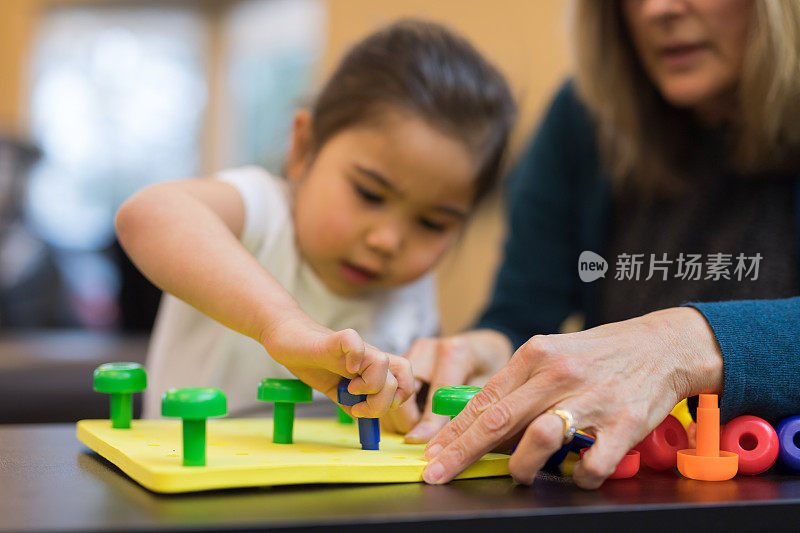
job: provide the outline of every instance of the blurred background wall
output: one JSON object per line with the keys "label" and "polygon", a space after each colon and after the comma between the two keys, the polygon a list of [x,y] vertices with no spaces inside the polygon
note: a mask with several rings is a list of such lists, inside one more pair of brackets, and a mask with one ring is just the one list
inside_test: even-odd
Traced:
{"label": "blurred background wall", "polygon": [[[0,330],[28,327],[74,327],[111,330],[148,330],[159,296],[126,261],[113,238],[113,212],[128,195],[153,182],[206,174],[227,166],[256,163],[280,172],[292,110],[313,98],[314,91],[347,47],[369,32],[402,16],[419,16],[442,22],[464,34],[508,76],[522,112],[511,146],[516,154],[531,133],[547,101],[568,72],[564,0],[436,0],[162,0],[5,0],[0,3]],[[503,236],[502,196],[495,193],[475,217],[460,246],[439,268],[444,332],[452,332],[469,325],[487,297]]]}

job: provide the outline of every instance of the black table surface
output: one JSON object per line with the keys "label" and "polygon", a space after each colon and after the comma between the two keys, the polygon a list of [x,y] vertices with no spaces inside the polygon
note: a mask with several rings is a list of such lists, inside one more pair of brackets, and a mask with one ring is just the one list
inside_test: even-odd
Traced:
{"label": "black table surface", "polygon": [[800,530],[800,476],[772,474],[715,483],[687,480],[672,472],[641,471],[634,479],[607,481],[598,491],[579,490],[569,479],[541,474],[532,487],[518,486],[508,477],[458,481],[442,486],[428,486],[420,483],[357,485],[312,485],[217,491],[178,495],[161,495],[146,490],[78,441],[73,424],[0,425],[0,531],[175,531],[200,530],[249,531],[278,530],[384,531],[397,528],[421,530],[465,530],[498,528],[503,531],[577,530],[606,531],[678,531],[700,528],[710,531],[767,530],[784,531]]}

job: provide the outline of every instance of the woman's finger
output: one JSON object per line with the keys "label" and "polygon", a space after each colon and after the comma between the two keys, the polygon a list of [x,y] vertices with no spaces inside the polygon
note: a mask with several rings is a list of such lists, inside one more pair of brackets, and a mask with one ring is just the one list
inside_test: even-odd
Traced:
{"label": "woman's finger", "polygon": [[564,426],[563,420],[557,415],[550,413],[543,413],[529,424],[509,461],[509,471],[516,482],[524,484],[532,484],[537,472],[546,464],[548,458],[561,448],[564,436],[563,432]]}
{"label": "woman's finger", "polygon": [[618,464],[632,447],[636,444],[630,436],[631,432],[621,426],[616,426],[605,431],[598,432],[594,445],[586,452],[581,460],[577,463],[573,472],[573,477],[576,484],[585,489],[594,489],[600,486],[615,470]]}
{"label": "woman's finger", "polygon": [[[534,379],[496,402],[484,411],[467,427],[462,429],[457,437],[439,451],[429,444],[427,450],[433,457],[423,473],[423,479],[429,483],[445,483],[452,479],[472,463],[526,425],[547,406],[542,403],[548,396],[552,398],[553,391],[546,387]],[[445,429],[457,424],[464,413],[461,413]]]}
{"label": "woman's finger", "polygon": [[508,364],[486,383],[482,390],[473,397],[462,412],[429,441],[425,451],[425,458],[429,460],[436,456],[437,452],[446,448],[455,440],[459,438],[483,413],[509,395],[524,383],[537,371],[535,365],[531,365],[531,356],[526,348],[527,344],[520,348]]}

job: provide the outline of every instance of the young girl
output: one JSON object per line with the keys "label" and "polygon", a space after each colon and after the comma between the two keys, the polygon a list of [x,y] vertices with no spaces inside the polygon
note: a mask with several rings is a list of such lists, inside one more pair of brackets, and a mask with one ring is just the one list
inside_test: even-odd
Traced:
{"label": "young girl", "polygon": [[335,400],[336,386],[342,376],[352,378],[350,392],[369,396],[349,411],[356,417],[376,417],[405,401],[415,390],[408,360],[382,352],[403,353],[415,338],[435,334],[438,326],[432,268],[457,239],[470,211],[496,180],[514,113],[513,99],[501,75],[464,40],[436,24],[404,20],[366,38],[349,52],[322,90],[310,112],[300,111],[295,116],[284,181],[255,166],[224,171],[213,177],[151,186],[126,201],[117,214],[116,224],[120,242],[139,269],[166,292],[152,336],[148,359],[150,378],[144,406],[147,418],[160,415],[160,397],[167,388],[197,385],[221,387],[226,392],[232,416],[257,406],[256,385],[264,377],[297,377]]}

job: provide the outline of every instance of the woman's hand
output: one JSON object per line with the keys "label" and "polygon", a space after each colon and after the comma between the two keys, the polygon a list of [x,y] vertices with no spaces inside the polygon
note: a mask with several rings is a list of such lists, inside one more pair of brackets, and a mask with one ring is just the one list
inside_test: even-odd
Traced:
{"label": "woman's hand", "polygon": [[[493,330],[477,330],[445,338],[420,339],[413,344],[406,357],[411,364],[416,380],[414,394],[411,401],[406,402],[401,408],[391,412],[381,420],[383,427],[388,430],[406,434],[405,441],[411,443],[425,443],[446,424],[448,417],[432,414],[432,394],[440,387],[467,384],[481,386],[507,362],[512,352],[512,345],[505,335]],[[420,409],[417,399],[417,394],[424,394],[424,408]]]}
{"label": "woman's hand", "polygon": [[262,334],[261,343],[273,359],[285,366],[300,379],[337,402],[337,386],[343,376],[351,380],[348,390],[353,394],[367,394],[366,401],[344,409],[354,417],[376,418],[401,405],[413,394],[414,382],[409,361],[402,357],[385,353],[363,341],[356,331],[349,329],[336,332],[322,326],[303,313],[291,315]]}
{"label": "woman's hand", "polygon": [[564,427],[561,417],[544,411],[556,407],[569,410],[574,416],[576,427],[595,435],[597,440],[574,469],[574,479],[581,488],[596,488],[611,474],[622,457],[661,421],[680,399],[702,392],[721,393],[723,381],[721,352],[711,329],[699,311],[687,307],[669,309],[576,333],[533,337],[515,353],[510,362],[486,384],[461,413],[429,442],[424,455],[430,461],[423,476],[428,483],[446,483],[502,441],[524,432],[509,462],[509,471],[518,482],[530,484],[546,461],[562,444]]}

